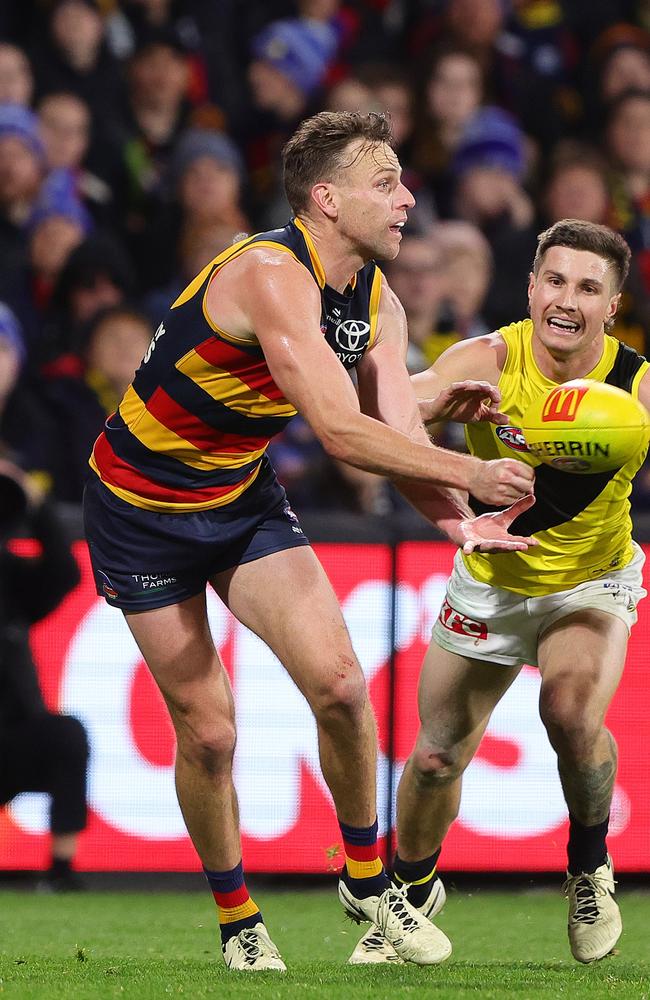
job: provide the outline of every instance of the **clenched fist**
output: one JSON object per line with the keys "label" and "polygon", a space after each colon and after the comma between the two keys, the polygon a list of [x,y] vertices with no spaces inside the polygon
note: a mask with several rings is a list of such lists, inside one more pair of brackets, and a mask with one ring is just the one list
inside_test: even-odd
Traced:
{"label": "clenched fist", "polygon": [[480,463],[473,474],[469,482],[469,492],[477,499],[486,504],[496,506],[508,506],[524,496],[534,493],[534,469],[524,463],[513,459],[497,459]]}

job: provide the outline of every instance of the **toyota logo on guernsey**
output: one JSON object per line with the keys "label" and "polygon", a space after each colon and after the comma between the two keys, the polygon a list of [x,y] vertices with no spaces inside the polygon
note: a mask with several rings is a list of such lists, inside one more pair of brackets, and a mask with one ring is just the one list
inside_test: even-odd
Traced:
{"label": "toyota logo on guernsey", "polygon": [[352,320],[347,320],[340,323],[335,330],[335,339],[344,352],[355,352],[360,350],[364,346],[370,330],[370,324],[364,321]]}

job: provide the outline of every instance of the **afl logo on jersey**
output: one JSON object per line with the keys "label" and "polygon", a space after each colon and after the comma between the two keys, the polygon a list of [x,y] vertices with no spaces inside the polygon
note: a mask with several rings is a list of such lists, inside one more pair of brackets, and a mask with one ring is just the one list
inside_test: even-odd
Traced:
{"label": "afl logo on jersey", "polygon": [[338,325],[335,330],[335,338],[337,343],[344,352],[355,352],[364,347],[370,330],[370,324],[366,322],[357,320],[345,320]]}
{"label": "afl logo on jersey", "polygon": [[496,434],[500,441],[507,447],[513,450],[521,452],[529,452],[528,446],[527,446],[522,432],[520,428],[510,425],[502,425],[496,427]]}

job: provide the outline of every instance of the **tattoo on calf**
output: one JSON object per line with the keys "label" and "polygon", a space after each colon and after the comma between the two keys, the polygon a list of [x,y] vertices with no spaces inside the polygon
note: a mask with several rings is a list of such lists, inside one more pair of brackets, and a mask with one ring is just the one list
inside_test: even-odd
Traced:
{"label": "tattoo on calf", "polygon": [[607,731],[609,755],[608,759],[597,765],[581,765],[574,762],[565,762],[559,761],[558,765],[561,782],[565,798],[570,811],[582,824],[589,826],[603,822],[609,814],[617,769],[617,746],[611,734]]}

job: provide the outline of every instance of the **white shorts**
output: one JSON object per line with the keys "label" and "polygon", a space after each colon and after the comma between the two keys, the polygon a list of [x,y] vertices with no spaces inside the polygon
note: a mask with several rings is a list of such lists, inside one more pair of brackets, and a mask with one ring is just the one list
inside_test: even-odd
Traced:
{"label": "white shorts", "polygon": [[433,639],[442,648],[466,657],[484,660],[508,666],[537,665],[537,649],[540,636],[555,622],[581,609],[596,609],[614,615],[622,620],[629,631],[637,619],[636,606],[646,593],[642,583],[642,569],[645,559],[643,551],[635,542],[633,559],[623,568],[598,579],[580,584],[571,589],[538,597],[529,597],[476,581],[467,570],[459,551],[456,555],[453,568],[439,616],[432,630]]}

